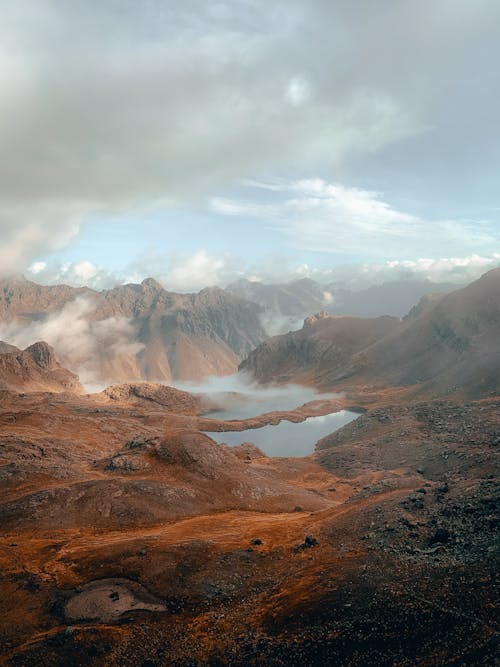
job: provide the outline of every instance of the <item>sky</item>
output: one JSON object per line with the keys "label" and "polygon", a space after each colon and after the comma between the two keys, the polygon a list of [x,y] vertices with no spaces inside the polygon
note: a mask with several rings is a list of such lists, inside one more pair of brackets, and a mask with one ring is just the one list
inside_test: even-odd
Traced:
{"label": "sky", "polygon": [[500,263],[500,128],[499,41],[500,3],[496,0],[333,0],[232,0],[228,2],[130,0],[0,0],[0,274],[25,276],[38,282],[84,284],[100,288],[153,276],[170,289],[190,292],[215,283],[223,286],[241,277],[276,283],[302,277],[367,284],[413,276],[437,281],[467,282]]}

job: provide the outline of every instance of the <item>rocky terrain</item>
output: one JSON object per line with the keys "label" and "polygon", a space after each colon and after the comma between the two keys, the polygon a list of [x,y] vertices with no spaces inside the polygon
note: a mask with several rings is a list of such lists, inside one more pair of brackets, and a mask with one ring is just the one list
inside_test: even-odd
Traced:
{"label": "rocky terrain", "polygon": [[497,450],[500,442],[500,405],[497,399],[467,402],[425,402],[406,407],[388,403],[389,393],[355,421],[319,443],[316,455],[302,459],[269,459],[249,444],[231,449],[218,445],[194,427],[196,400],[168,388],[156,398],[151,385],[141,400],[129,386],[89,397],[64,394],[1,394],[1,434],[0,643],[3,662],[8,665],[186,665],[200,664],[263,665],[328,664],[351,665],[494,665],[495,649],[495,580],[498,526]]}
{"label": "rocky terrain", "polygon": [[266,337],[260,321],[260,306],[217,288],[207,288],[196,294],[178,294],[166,291],[154,280],[148,279],[139,284],[130,284],[99,292],[85,288],[73,288],[66,286],[42,286],[23,279],[0,281],[0,333],[8,343],[31,343],[30,338],[49,340],[63,364],[79,373],[82,379],[91,384],[148,380],[196,379],[209,375],[225,375],[236,371],[239,361]]}
{"label": "rocky terrain", "polygon": [[[396,360],[381,377],[358,369],[360,353],[377,359],[388,342],[412,345],[416,355],[421,336],[433,334],[433,323],[446,321],[453,333],[435,340],[445,378],[452,367],[469,368],[483,348],[484,360],[494,367],[493,343],[498,302],[497,276],[494,272],[464,291],[424,302],[403,322],[394,318],[310,317],[300,332],[270,340],[250,355],[261,378],[316,380],[345,391],[332,398],[240,420],[211,419],[212,399],[154,383],[128,381],[89,395],[35,383],[53,373],[66,373],[43,342],[24,352],[1,346],[0,360],[29,356],[25,372],[9,363],[0,366],[0,447],[0,664],[10,666],[192,666],[196,665],[275,666],[291,665],[388,666],[498,665],[498,448],[500,444],[500,400],[496,386],[472,382],[452,392],[438,381],[406,384],[394,372]],[[249,441],[233,448],[215,443],[205,432],[248,430],[287,419],[293,422],[345,408],[356,409],[361,416],[317,443],[315,454],[301,458],[269,458]],[[468,345],[454,345],[467,336]]]}
{"label": "rocky terrain", "polygon": [[302,329],[268,339],[254,350],[240,365],[240,370],[250,373],[261,383],[299,381],[308,381],[312,378],[318,385],[330,386],[335,382],[354,373],[353,359],[355,354],[365,349],[391,332],[399,329],[400,321],[396,318],[389,317],[371,318],[358,318],[347,316],[330,317],[324,310],[306,319]]}

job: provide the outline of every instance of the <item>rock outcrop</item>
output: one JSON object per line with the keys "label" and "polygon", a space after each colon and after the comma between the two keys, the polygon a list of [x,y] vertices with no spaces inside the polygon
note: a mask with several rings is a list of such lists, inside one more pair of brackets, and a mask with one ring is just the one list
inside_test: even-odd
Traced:
{"label": "rock outcrop", "polygon": [[181,414],[187,414],[194,415],[198,413],[200,408],[200,399],[190,393],[171,387],[155,383],[140,382],[138,383],[128,383],[113,385],[105,389],[100,395],[115,402],[123,402],[139,404],[156,404],[169,411]]}
{"label": "rock outcrop", "polygon": [[44,391],[55,392],[70,392],[79,393],[84,392],[77,375],[62,367],[56,359],[53,348],[45,342],[37,342],[22,351],[16,348],[11,351],[1,353],[2,349],[9,349],[14,347],[0,343],[0,389],[18,392]]}

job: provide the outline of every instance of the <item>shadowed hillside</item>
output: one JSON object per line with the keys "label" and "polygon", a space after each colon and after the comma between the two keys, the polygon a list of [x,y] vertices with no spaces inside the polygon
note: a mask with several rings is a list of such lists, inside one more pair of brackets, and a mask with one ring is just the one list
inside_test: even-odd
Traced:
{"label": "shadowed hillside", "polygon": [[298,379],[315,383],[322,386],[331,386],[341,380],[400,386],[420,384],[437,393],[459,391],[471,396],[500,392],[500,269],[494,269],[467,287],[445,295],[427,297],[401,322],[388,318],[368,319],[324,317],[307,321],[300,331],[272,338],[262,344],[241,364],[240,368],[252,372],[259,381],[266,382]]}

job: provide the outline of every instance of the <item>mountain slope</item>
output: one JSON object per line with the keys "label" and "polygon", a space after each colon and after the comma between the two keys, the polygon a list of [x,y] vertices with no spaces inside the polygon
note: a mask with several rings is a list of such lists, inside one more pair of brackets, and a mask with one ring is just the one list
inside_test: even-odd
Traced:
{"label": "mountain slope", "polygon": [[343,314],[364,317],[372,317],[387,315],[402,317],[422,298],[430,293],[447,293],[460,287],[449,283],[433,283],[427,280],[406,279],[408,280],[389,281],[380,285],[376,285],[357,291],[337,289],[332,285],[328,288],[333,297],[333,303],[329,307],[329,311],[333,314]]}
{"label": "mountain slope", "polygon": [[471,396],[500,393],[500,268],[489,272],[467,287],[445,295],[426,298],[402,321],[385,318],[370,319],[326,317],[299,331],[269,339],[252,353],[241,365],[241,369],[251,371],[259,381],[305,379],[324,386],[349,377],[353,381],[396,386],[422,384],[430,390],[440,393],[459,391]]}
{"label": "mountain slope", "polygon": [[268,339],[252,352],[240,365],[240,371],[250,372],[259,382],[288,381],[307,379],[309,374],[319,384],[329,384],[353,373],[352,357],[357,353],[398,328],[400,320],[391,317],[369,318],[359,318],[344,316],[331,317],[323,312],[306,319],[302,329]]}
{"label": "mountain slope", "polygon": [[449,294],[426,306],[419,315],[407,318],[396,332],[366,350],[364,355],[354,359],[355,366],[367,368],[367,375],[383,377],[394,384],[412,384],[424,381],[434,388],[443,391],[462,389],[471,395],[500,391],[500,269],[496,269],[487,273],[467,287]]}

